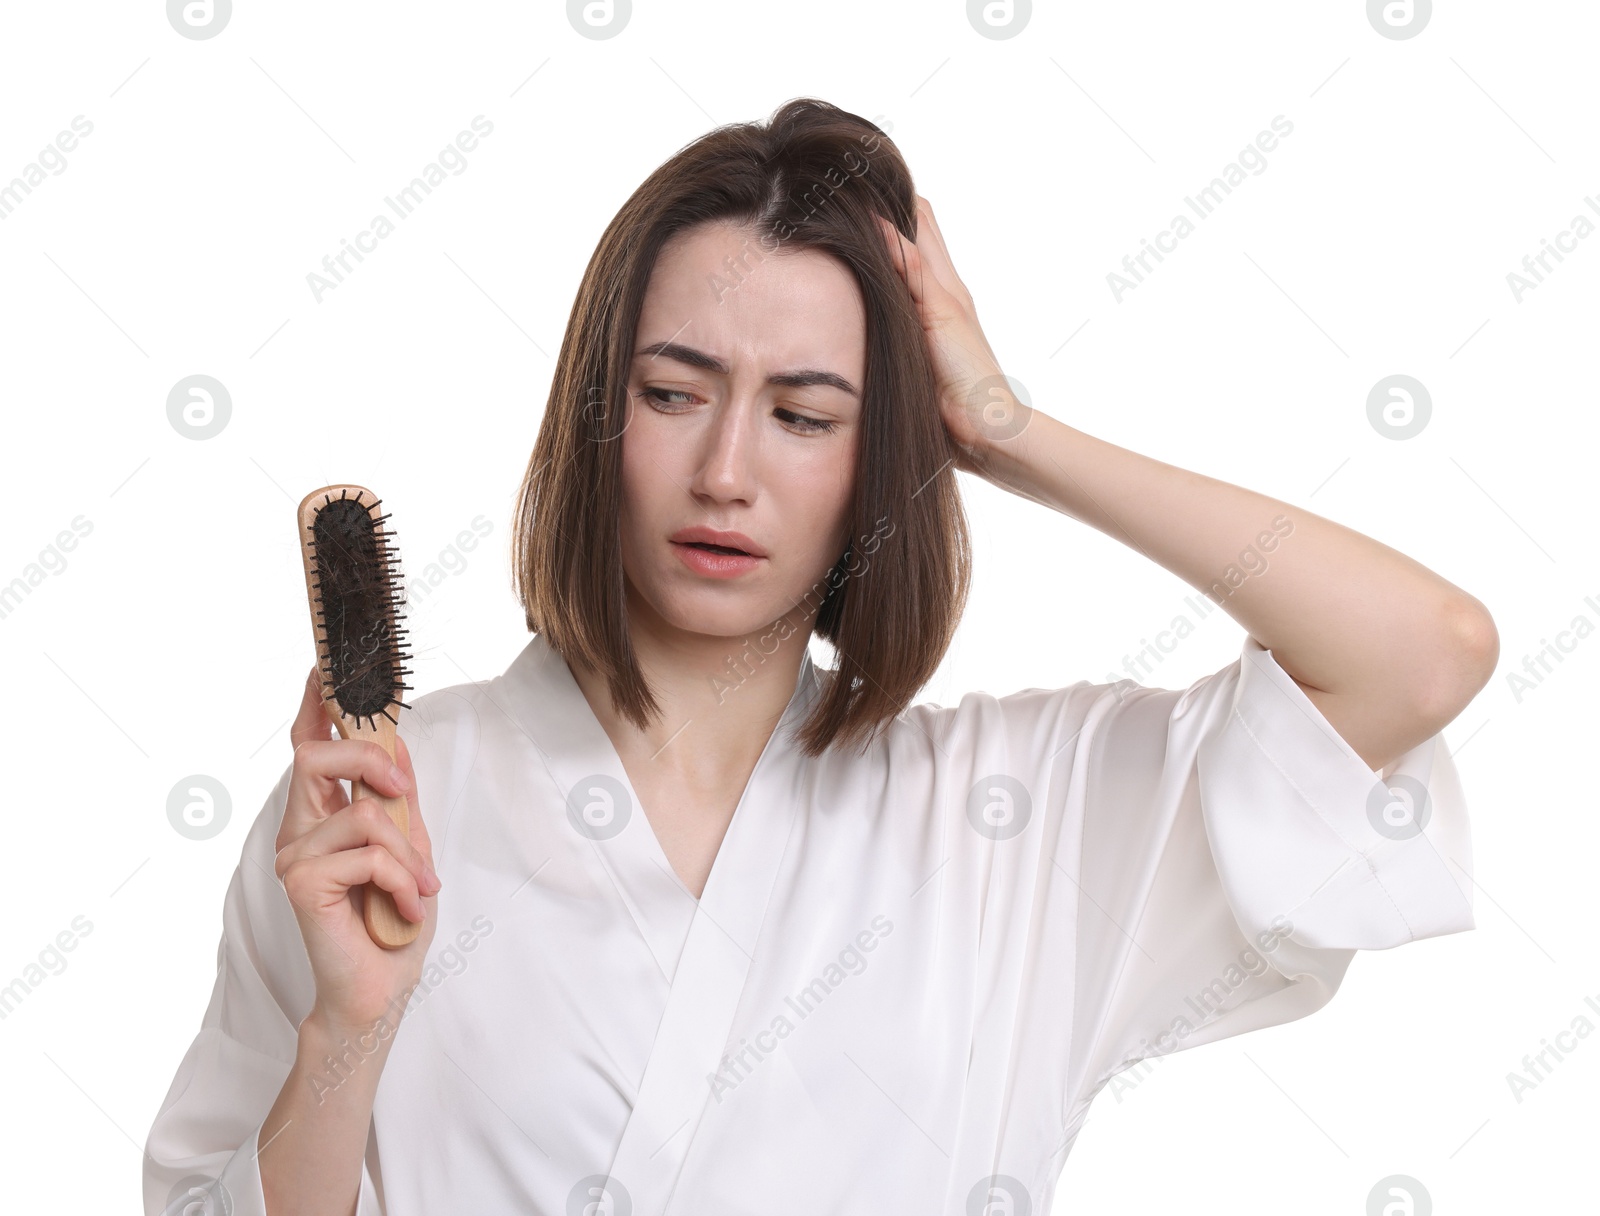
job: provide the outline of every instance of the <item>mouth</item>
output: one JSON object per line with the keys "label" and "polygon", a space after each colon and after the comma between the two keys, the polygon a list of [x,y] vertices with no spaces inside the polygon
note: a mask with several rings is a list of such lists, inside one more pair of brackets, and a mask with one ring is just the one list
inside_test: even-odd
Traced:
{"label": "mouth", "polygon": [[[674,539],[670,542],[676,550],[676,555],[686,568],[697,577],[717,580],[736,579],[757,570],[766,557],[739,546],[718,543],[710,540],[685,538],[681,540]],[[737,534],[728,538],[749,541],[746,537]]]}
{"label": "mouth", "polygon": [[684,550],[693,549],[709,557],[759,559],[765,558],[768,554],[751,537],[739,531],[713,528],[698,524],[681,528],[669,536],[669,541]]}
{"label": "mouth", "polygon": [[671,542],[683,546],[720,554],[738,556],[754,556],[741,549],[704,542]]}

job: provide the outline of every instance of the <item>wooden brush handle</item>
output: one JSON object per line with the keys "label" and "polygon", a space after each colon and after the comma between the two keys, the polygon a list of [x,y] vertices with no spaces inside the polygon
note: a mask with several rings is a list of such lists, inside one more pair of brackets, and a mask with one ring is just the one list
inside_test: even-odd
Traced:
{"label": "wooden brush handle", "polygon": [[[416,938],[422,923],[408,920],[399,910],[391,893],[375,883],[368,882],[362,886],[364,921],[369,934],[378,945],[392,949],[407,945]],[[361,738],[376,742],[394,762],[396,757],[395,728],[387,718],[379,716],[374,727],[365,721],[352,721],[341,714],[335,701],[326,701],[323,705],[342,738]],[[406,796],[390,797],[381,794],[356,778],[352,783],[351,802],[361,798],[372,798],[382,806],[402,835],[409,840],[409,806]]]}

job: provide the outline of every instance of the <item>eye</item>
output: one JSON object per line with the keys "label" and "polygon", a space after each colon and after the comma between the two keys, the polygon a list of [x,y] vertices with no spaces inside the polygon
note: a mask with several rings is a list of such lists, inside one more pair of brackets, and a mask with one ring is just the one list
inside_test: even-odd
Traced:
{"label": "eye", "polygon": [[[660,412],[672,414],[693,403],[692,401],[672,401],[667,398],[693,398],[694,394],[681,390],[672,390],[648,385],[639,394]],[[813,418],[782,407],[773,412],[789,425],[802,433],[813,434],[831,433],[838,428],[835,421]]]}
{"label": "eye", "polygon": [[780,408],[776,413],[790,420],[803,431],[809,433],[829,433],[836,429],[837,424],[830,420],[823,420],[797,414],[792,411]]}
{"label": "eye", "polygon": [[[662,399],[670,396],[683,397],[689,397],[693,395],[684,391],[664,389],[653,387],[647,387],[639,394],[659,408],[662,404],[677,405],[686,405],[690,402],[666,402]],[[675,412],[670,409],[663,412]]]}

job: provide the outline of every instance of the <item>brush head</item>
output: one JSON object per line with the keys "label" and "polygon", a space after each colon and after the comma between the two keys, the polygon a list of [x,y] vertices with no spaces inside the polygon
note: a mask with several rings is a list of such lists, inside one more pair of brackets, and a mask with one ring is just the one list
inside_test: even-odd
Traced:
{"label": "brush head", "polygon": [[396,723],[389,706],[406,707],[400,696],[409,658],[402,636],[408,632],[399,625],[405,596],[394,535],[381,526],[388,517],[373,515],[381,501],[361,486],[339,486],[316,491],[301,503],[302,534],[308,549],[309,586],[326,696],[350,719],[375,721],[379,714]]}

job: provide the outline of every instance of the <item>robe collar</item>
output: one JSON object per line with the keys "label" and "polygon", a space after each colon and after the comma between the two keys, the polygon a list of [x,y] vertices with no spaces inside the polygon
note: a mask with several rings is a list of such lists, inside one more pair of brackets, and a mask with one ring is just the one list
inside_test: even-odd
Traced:
{"label": "robe collar", "polygon": [[[804,795],[809,760],[793,739],[822,688],[808,650],[802,659],[792,696],[756,763],[725,834],[699,902],[671,870],[616,751],[561,656],[536,634],[505,674],[512,711],[534,744],[560,795],[540,803],[539,813],[563,815],[579,844],[592,849],[652,953],[668,986],[667,998],[629,1117],[606,1173],[637,1216],[663,1213],[711,1094],[711,1083],[730,1041],[733,1022]],[[625,993],[597,993],[597,1000],[626,999]]]}
{"label": "robe collar", "polygon": [[[711,915],[750,952],[755,944],[750,899],[769,890],[771,875],[763,842],[770,843],[779,819],[786,838],[793,806],[793,780],[786,780],[753,806],[752,795],[792,754],[801,756],[793,739],[821,692],[821,676],[807,648],[790,699],[756,763],[725,834],[698,902],[671,868],[617,752],[563,658],[542,634],[534,634],[505,673],[510,712],[539,752],[539,758],[566,804],[567,829],[593,847],[669,983],[697,911]],[[725,705],[738,713],[739,688],[728,690]],[[805,644],[797,633],[790,644]]]}

